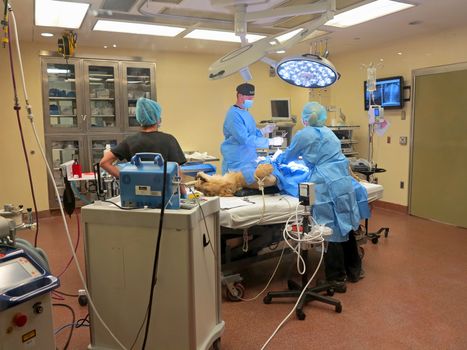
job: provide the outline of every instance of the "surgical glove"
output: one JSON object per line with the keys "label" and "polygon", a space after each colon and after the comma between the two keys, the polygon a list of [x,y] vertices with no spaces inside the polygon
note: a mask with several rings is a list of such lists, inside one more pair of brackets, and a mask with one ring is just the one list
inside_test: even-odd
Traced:
{"label": "surgical glove", "polygon": [[263,135],[267,135],[271,133],[276,129],[276,125],[274,124],[267,124],[267,125],[260,129],[260,130]]}
{"label": "surgical glove", "polygon": [[278,136],[276,137],[272,137],[274,138],[269,139],[269,144],[270,146],[274,146],[278,147],[282,145],[284,140],[282,137]]}

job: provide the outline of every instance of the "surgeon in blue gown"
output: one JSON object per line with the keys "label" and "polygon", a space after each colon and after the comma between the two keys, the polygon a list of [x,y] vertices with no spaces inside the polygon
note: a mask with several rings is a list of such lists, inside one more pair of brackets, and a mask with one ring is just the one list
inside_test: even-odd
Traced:
{"label": "surgeon in blue gown", "polygon": [[252,107],[255,93],[255,86],[246,82],[237,86],[236,91],[237,92],[235,105],[231,106],[228,111],[225,118],[223,127],[224,141],[221,145],[221,150],[223,158],[222,167],[222,173],[241,171],[248,185],[254,187],[256,183],[254,175],[257,165],[257,148],[267,148],[271,145],[276,146],[280,146],[283,141],[283,137],[274,137],[270,139],[264,137],[275,129],[275,124],[269,124],[261,129],[257,129],[255,120],[248,110]]}
{"label": "surgeon in blue gown", "polygon": [[[356,282],[363,277],[363,272],[354,233],[358,228],[361,219],[369,216],[366,190],[350,176],[348,159],[342,154],[340,141],[331,130],[324,125],[327,117],[326,109],[317,102],[310,102],[305,105],[302,112],[302,121],[305,127],[296,133],[292,140],[291,144],[277,159],[277,164],[287,164],[292,161],[298,161],[300,155],[309,170],[307,181],[315,183],[315,202],[312,208],[312,215],[319,224],[323,224],[333,229],[333,234],[327,238],[328,244],[327,251],[324,258],[326,279],[337,283],[341,285],[346,281]],[[287,180],[287,176],[275,171],[279,187],[286,192],[296,192],[297,184],[292,185]]]}

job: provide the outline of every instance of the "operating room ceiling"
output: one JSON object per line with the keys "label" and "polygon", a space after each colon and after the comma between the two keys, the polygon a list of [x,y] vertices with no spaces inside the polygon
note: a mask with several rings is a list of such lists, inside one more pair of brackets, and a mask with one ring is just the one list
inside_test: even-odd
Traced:
{"label": "operating room ceiling", "polygon": [[[247,12],[296,5],[311,4],[316,0],[155,0],[67,0],[77,2],[84,2],[92,4],[78,33],[78,46],[99,47],[117,45],[118,48],[181,52],[224,54],[239,47],[241,44],[183,38],[187,31],[197,28],[203,29],[234,30],[234,4],[247,3]],[[331,55],[350,51],[359,50],[412,36],[429,34],[466,26],[467,8],[467,0],[397,0],[418,5],[409,9],[347,28],[339,28],[323,26],[319,29],[328,33],[313,39],[305,41],[290,50],[287,54],[293,54],[309,52],[313,42],[327,40]],[[176,37],[172,38],[143,35],[100,32],[91,31],[98,18],[182,26],[188,29]],[[16,15],[21,40],[39,43],[56,43],[57,37],[64,29],[34,26],[34,0],[10,0]],[[295,27],[313,19],[313,15],[301,15],[293,17],[262,20],[248,23],[247,32],[266,35],[276,34]],[[370,0],[336,0],[337,11],[341,11],[372,1]],[[40,35],[43,31],[54,33],[55,37],[45,38]]]}

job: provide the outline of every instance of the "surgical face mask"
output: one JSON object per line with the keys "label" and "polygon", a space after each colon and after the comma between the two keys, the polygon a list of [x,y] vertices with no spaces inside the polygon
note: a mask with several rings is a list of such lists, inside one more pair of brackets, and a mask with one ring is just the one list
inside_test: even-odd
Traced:
{"label": "surgical face mask", "polygon": [[253,104],[253,100],[245,100],[243,104],[243,106],[246,110],[247,109],[251,108]]}

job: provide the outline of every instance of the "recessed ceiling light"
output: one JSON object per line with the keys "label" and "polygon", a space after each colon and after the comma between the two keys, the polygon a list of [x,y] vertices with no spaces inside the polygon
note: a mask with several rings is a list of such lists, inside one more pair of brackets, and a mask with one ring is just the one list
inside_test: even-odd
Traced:
{"label": "recessed ceiling light", "polygon": [[35,25],[40,26],[56,27],[74,29],[80,28],[90,4],[86,3],[82,3],[50,0],[35,0]]}
{"label": "recessed ceiling light", "polygon": [[114,32],[136,34],[148,35],[161,36],[173,37],[185,30],[185,28],[179,27],[159,25],[150,24],[142,23],[128,22],[118,21],[98,20],[94,26],[93,31],[101,31]]}
{"label": "recessed ceiling light", "polygon": [[44,32],[40,34],[41,36],[46,37],[53,37],[54,35],[53,33],[45,32]]}
{"label": "recessed ceiling light", "polygon": [[416,5],[390,0],[378,0],[338,14],[331,20],[325,23],[325,25],[343,28],[355,25],[393,13],[415,6]]}
{"label": "recessed ceiling light", "polygon": [[276,53],[278,54],[282,54],[286,52],[285,50],[277,50]]}
{"label": "recessed ceiling light", "polygon": [[113,44],[112,47],[115,48],[118,46],[115,44]]}
{"label": "recessed ceiling light", "polygon": [[401,55],[402,55],[402,52],[399,52],[396,54]]}
{"label": "recessed ceiling light", "polygon": [[109,47],[106,45],[103,46],[105,50],[106,49]]}
{"label": "recessed ceiling light", "polygon": [[[232,32],[211,30],[195,29],[183,37],[187,38],[196,39],[212,40],[216,41],[237,42],[241,42],[240,37],[235,35],[236,34]],[[250,44],[251,43],[266,37],[262,35],[250,34],[246,34],[246,38]]]}

